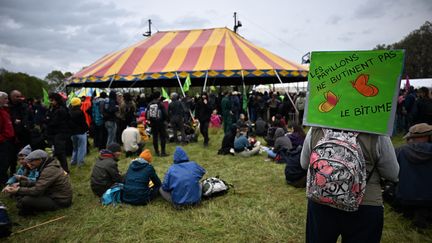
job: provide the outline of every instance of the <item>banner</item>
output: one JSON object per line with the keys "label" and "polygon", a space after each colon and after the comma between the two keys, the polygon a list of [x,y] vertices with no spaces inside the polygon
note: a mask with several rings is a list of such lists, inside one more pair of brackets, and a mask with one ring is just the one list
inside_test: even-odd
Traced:
{"label": "banner", "polygon": [[404,60],[404,50],[378,50],[376,51],[349,51],[327,52],[312,52],[309,76],[308,90],[304,121],[304,125],[350,130],[371,133],[391,135],[393,127],[397,99]]}

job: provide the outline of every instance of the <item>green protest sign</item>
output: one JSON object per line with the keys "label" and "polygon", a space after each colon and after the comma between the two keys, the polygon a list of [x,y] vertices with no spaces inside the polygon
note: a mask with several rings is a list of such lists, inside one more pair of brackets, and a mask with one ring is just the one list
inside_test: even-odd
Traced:
{"label": "green protest sign", "polygon": [[378,51],[348,51],[326,52],[312,52],[308,80],[308,94],[304,121],[305,125],[335,128],[372,133],[390,135],[393,128],[393,124],[396,107],[396,103],[404,60],[404,50],[380,50]]}

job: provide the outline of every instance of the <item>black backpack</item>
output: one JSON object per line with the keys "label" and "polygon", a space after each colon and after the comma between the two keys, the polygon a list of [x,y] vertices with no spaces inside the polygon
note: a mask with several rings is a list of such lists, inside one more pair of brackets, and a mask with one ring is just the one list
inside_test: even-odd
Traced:
{"label": "black backpack", "polygon": [[11,230],[12,228],[12,224],[8,215],[8,213],[6,207],[2,204],[0,202],[0,238],[4,238],[10,236],[12,232]]}

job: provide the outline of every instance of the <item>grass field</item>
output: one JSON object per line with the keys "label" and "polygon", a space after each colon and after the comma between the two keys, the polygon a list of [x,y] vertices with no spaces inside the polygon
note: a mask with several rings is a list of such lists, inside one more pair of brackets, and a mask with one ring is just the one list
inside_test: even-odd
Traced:
{"label": "grass field", "polygon": [[[18,217],[14,201],[2,195],[1,199],[8,206],[11,219],[17,224],[13,229],[14,232],[63,216],[63,219],[20,233],[16,233],[7,239],[11,242],[181,242],[304,242],[306,211],[306,203],[305,190],[293,188],[285,183],[284,172],[284,165],[267,162],[265,154],[249,158],[216,155],[222,138],[222,133],[211,130],[210,146],[206,148],[202,147],[201,137],[198,143],[190,144],[184,147],[191,159],[197,162],[207,170],[205,177],[218,175],[223,179],[235,186],[227,195],[203,202],[196,208],[185,210],[176,210],[160,197],[146,206],[132,206],[123,204],[117,207],[103,207],[92,193],[89,186],[91,169],[97,155],[94,149],[86,158],[86,165],[81,168],[72,167],[71,178],[74,191],[73,207],[66,209],[30,217]],[[432,242],[432,229],[420,233],[410,227],[410,222],[386,205],[384,228],[382,242]],[[162,181],[165,172],[172,162],[172,156],[161,158],[155,156],[153,164]],[[120,171],[125,172],[130,161],[123,157],[119,164]],[[404,142],[398,137],[393,140],[396,147]],[[175,145],[169,144],[166,150],[172,155]]]}

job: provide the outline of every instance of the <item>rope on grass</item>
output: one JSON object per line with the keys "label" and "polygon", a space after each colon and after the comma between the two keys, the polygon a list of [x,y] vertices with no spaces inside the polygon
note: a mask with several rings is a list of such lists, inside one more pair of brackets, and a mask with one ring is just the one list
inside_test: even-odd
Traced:
{"label": "rope on grass", "polygon": [[39,224],[23,229],[13,233],[11,234],[13,235],[27,231],[43,225],[51,223],[62,219],[66,217],[67,216],[60,216],[62,217],[55,218]]}

